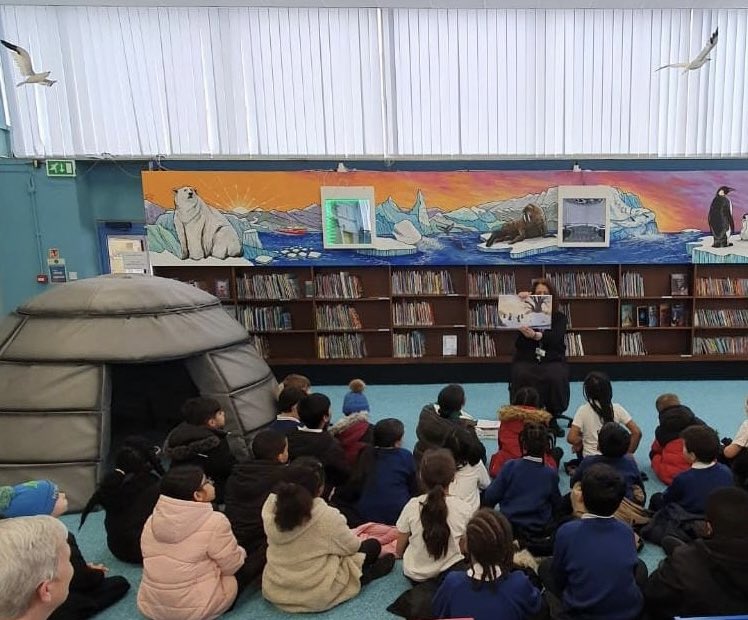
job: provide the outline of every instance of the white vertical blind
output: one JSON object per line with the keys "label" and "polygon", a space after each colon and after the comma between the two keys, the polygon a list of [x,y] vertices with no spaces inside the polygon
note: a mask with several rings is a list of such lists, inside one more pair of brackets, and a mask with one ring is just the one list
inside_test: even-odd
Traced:
{"label": "white vertical blind", "polygon": [[30,50],[36,69],[50,69],[58,83],[51,88],[11,85],[19,76],[5,48],[2,55],[13,125],[13,150],[17,156],[94,155],[244,156],[347,155],[384,152],[377,9],[179,8],[41,7],[4,6],[0,8],[0,34]]}
{"label": "white vertical blind", "polygon": [[[20,79],[6,49],[0,52],[11,120],[14,153],[19,156],[77,155],[154,156],[382,157],[417,156],[739,156],[748,154],[748,9],[393,9],[198,7],[127,8],[107,7],[0,6],[0,36],[28,48],[38,69],[50,69],[58,83],[51,88],[14,85]],[[694,59],[718,25],[721,36],[708,64],[686,75],[679,69],[654,70],[661,65]]]}

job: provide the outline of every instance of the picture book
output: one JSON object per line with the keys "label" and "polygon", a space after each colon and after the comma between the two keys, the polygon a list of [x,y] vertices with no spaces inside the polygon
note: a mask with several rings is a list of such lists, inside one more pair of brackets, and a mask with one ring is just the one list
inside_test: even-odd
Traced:
{"label": "picture book", "polygon": [[659,323],[661,327],[666,327],[671,326],[671,310],[670,305],[666,303],[662,303],[659,307]]}
{"label": "picture book", "polygon": [[658,327],[658,323],[659,315],[658,307],[655,305],[649,305],[648,308],[648,320],[647,327]]}
{"label": "picture book", "polygon": [[522,297],[518,295],[498,295],[498,328],[503,329],[517,329],[524,326],[542,330],[551,328],[552,299],[551,295],[533,295]]}
{"label": "picture book", "polygon": [[634,306],[631,304],[621,304],[621,327],[634,327],[636,324],[634,317]]}
{"label": "picture book", "polygon": [[649,323],[649,311],[647,306],[637,306],[637,327],[647,327]]}
{"label": "picture book", "polygon": [[681,273],[673,273],[671,276],[671,295],[676,296],[686,296],[689,294],[687,274]]}
{"label": "picture book", "polygon": [[228,279],[217,279],[214,284],[215,296],[221,299],[227,299],[231,297],[230,288]]}
{"label": "picture book", "polygon": [[682,327],[686,326],[685,307],[683,303],[673,303],[671,307],[671,326],[676,327]]}

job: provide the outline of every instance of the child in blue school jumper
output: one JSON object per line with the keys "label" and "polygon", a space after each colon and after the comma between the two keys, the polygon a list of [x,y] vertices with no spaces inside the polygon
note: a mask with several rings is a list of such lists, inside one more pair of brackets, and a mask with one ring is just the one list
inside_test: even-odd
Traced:
{"label": "child in blue school jumper", "polygon": [[645,499],[644,486],[639,468],[633,455],[628,452],[630,444],[630,433],[625,427],[615,422],[607,422],[601,429],[598,435],[598,446],[601,454],[584,457],[570,481],[572,487],[581,481],[585,472],[592,466],[600,463],[609,465],[619,473],[623,479],[626,486],[625,498],[643,506]]}
{"label": "child in blue school jumper", "polygon": [[524,457],[508,461],[502,468],[499,474],[485,491],[482,504],[494,508],[498,503],[501,513],[505,515],[511,524],[516,536],[520,541],[550,535],[555,528],[555,516],[561,501],[558,472],[543,463],[544,455],[548,452],[551,439],[547,427],[538,423],[526,423],[520,435],[520,446]]}
{"label": "child in blue school jumper", "polygon": [[699,515],[705,515],[707,497],[711,492],[719,488],[734,486],[732,471],[726,466],[716,461],[721,449],[719,437],[711,427],[694,425],[686,428],[681,434],[684,444],[684,454],[687,461],[691,463],[691,468],[677,475],[668,489],[659,498],[659,494],[654,495],[650,504],[650,509],[655,510],[672,503],[677,504],[688,513]]}
{"label": "child in blue school jumper", "polygon": [[553,618],[583,618],[587,620],[637,620],[643,607],[643,596],[639,584],[644,585],[647,577],[647,568],[637,557],[634,533],[630,527],[613,517],[625,494],[625,483],[619,474],[609,465],[595,464],[586,471],[582,481],[582,496],[588,512],[580,519],[564,523],[556,533],[553,557],[541,562],[539,575],[546,588],[546,598]]}
{"label": "child in blue school jumper", "polygon": [[522,571],[513,570],[513,538],[511,526],[504,516],[490,509],[485,508],[476,512],[467,525],[465,536],[465,550],[470,566],[466,572],[460,571],[449,572],[437,591],[432,604],[434,617],[443,618],[470,617],[476,620],[527,620],[541,611],[542,599],[539,591]]}
{"label": "child in blue school jumper", "polygon": [[373,446],[366,446],[360,455],[350,483],[360,491],[355,508],[362,522],[373,522],[394,525],[407,502],[416,495],[418,490],[415,461],[412,453],[401,446],[404,434],[404,425],[399,419],[387,418],[375,423],[373,431]]}

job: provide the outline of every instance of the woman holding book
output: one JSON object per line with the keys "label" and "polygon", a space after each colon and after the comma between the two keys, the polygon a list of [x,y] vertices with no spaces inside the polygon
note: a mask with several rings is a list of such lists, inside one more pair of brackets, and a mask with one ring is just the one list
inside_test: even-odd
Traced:
{"label": "woman holding book", "polygon": [[558,428],[555,419],[563,414],[568,407],[570,396],[569,379],[570,375],[566,355],[565,337],[567,326],[567,318],[558,308],[558,297],[552,283],[545,279],[538,279],[533,282],[532,292],[520,292],[519,297],[526,297],[530,295],[552,295],[551,329],[541,331],[537,331],[530,327],[521,327],[516,342],[516,349],[511,370],[510,389],[511,398],[522,387],[534,387],[541,396],[541,406],[554,416],[552,424]]}

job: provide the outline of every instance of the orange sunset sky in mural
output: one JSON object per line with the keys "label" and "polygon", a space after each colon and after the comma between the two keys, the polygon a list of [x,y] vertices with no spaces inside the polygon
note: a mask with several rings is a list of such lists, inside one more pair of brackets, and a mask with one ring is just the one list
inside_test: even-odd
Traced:
{"label": "orange sunset sky in mural", "polygon": [[194,186],[207,203],[220,209],[240,213],[258,208],[265,210],[287,210],[305,207],[320,200],[320,186],[328,185],[374,186],[377,203],[391,196],[403,210],[413,206],[417,189],[423,190],[427,207],[438,207],[446,211],[540,192],[557,185],[610,185],[638,195],[644,206],[655,212],[659,231],[670,232],[690,228],[705,230],[708,208],[716,190],[721,185],[729,185],[737,190],[732,196],[737,224],[748,203],[748,172],[720,171],[696,172],[639,172],[635,171],[575,173],[568,171],[391,172],[240,172],[162,171],[143,173],[144,198],[166,209],[173,207],[173,189],[183,186]]}

